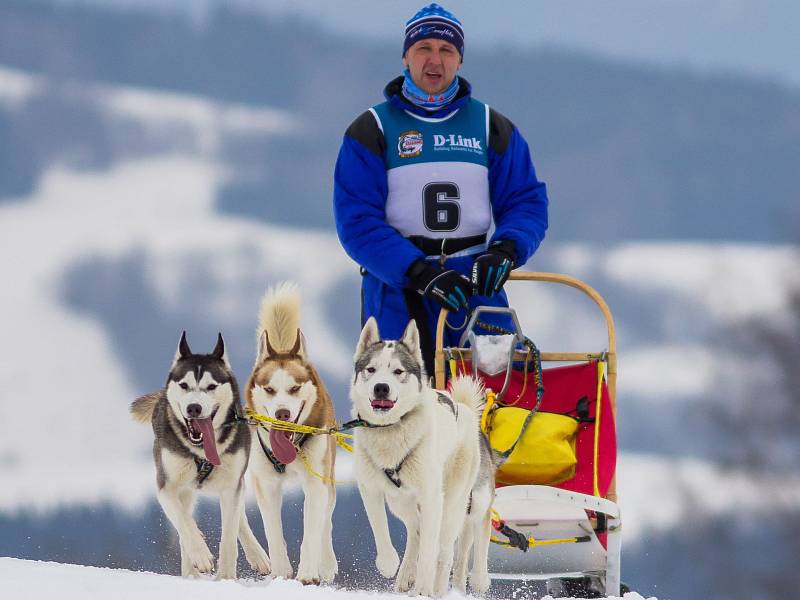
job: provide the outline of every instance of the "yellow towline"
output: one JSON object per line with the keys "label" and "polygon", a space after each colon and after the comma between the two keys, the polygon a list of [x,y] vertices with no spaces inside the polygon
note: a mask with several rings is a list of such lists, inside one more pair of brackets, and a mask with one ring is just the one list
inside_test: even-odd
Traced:
{"label": "yellow towline", "polygon": [[346,434],[335,428],[326,429],[284,421],[265,415],[256,412],[248,408],[246,412],[247,417],[252,420],[257,422],[265,428],[300,433],[311,435],[329,435],[333,436],[337,444],[349,452],[353,453],[353,446],[346,441],[354,437],[350,434]]}

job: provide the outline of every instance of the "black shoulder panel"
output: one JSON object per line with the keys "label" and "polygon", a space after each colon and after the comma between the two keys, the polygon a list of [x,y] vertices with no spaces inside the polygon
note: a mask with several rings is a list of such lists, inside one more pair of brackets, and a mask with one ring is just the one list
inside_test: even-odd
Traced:
{"label": "black shoulder panel", "polygon": [[506,117],[497,111],[490,107],[489,130],[489,137],[490,147],[496,152],[500,154],[504,153],[511,138],[514,127],[513,123]]}
{"label": "black shoulder panel", "polygon": [[367,110],[354,120],[348,128],[344,135],[352,138],[360,143],[373,153],[379,156],[383,156],[386,149],[385,139],[383,133],[380,129],[374,116],[371,111]]}

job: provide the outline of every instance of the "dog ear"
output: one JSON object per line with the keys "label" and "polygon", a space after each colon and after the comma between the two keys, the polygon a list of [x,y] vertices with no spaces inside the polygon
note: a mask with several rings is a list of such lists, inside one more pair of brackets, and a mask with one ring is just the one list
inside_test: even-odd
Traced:
{"label": "dog ear", "polygon": [[289,352],[290,355],[298,358],[305,361],[305,342],[304,337],[300,329],[298,327],[296,335],[296,339],[293,346]]}
{"label": "dog ear", "polygon": [[360,355],[371,345],[380,341],[380,335],[375,317],[370,317],[365,324],[359,338],[355,355],[354,360],[357,360]]}
{"label": "dog ear", "polygon": [[258,338],[257,350],[256,365],[258,365],[266,358],[267,354],[268,343],[266,330],[262,330]]}
{"label": "dog ear", "polygon": [[192,354],[191,350],[186,339],[186,331],[184,330],[179,341],[178,347],[174,356],[172,366],[173,368],[177,362],[177,361],[188,356]]}
{"label": "dog ear", "polygon": [[264,330],[261,336],[259,346],[259,361],[268,358],[274,357],[277,353],[270,343],[268,333]]}
{"label": "dog ear", "polygon": [[400,342],[407,347],[412,355],[418,362],[421,366],[423,363],[419,332],[415,319],[411,319],[408,324],[401,338]]}
{"label": "dog ear", "polygon": [[300,343],[299,356],[304,360],[302,361],[307,361],[307,357],[306,340],[305,336],[302,331],[298,330],[300,334]]}
{"label": "dog ear", "polygon": [[222,360],[225,364],[229,366],[229,362],[223,338],[221,334],[222,333],[218,333],[218,339],[215,347],[211,354],[215,358]]}

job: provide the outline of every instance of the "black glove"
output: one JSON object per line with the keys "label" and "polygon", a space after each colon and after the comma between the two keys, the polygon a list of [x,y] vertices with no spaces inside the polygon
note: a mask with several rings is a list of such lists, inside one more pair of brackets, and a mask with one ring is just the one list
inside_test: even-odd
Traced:
{"label": "black glove", "polygon": [[496,241],[489,245],[487,252],[477,257],[473,264],[471,275],[471,281],[475,294],[489,297],[500,291],[507,280],[516,260],[516,250],[514,241]]}
{"label": "black glove", "polygon": [[434,300],[450,311],[458,311],[462,308],[468,308],[468,302],[473,293],[470,279],[454,270],[446,270],[429,263],[422,258],[413,263],[407,272],[410,288],[414,289],[424,296]]}

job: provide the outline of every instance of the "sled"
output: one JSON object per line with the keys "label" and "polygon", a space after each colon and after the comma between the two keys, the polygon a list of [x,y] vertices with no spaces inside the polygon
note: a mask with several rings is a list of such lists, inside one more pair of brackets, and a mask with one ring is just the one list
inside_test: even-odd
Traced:
{"label": "sled", "polygon": [[[542,364],[557,362],[560,366],[540,368],[538,379],[520,365],[529,365],[532,345],[523,334],[513,308],[478,307],[473,313],[457,348],[443,348],[444,329],[448,311],[442,310],[437,324],[435,362],[435,387],[446,389],[448,377],[460,373],[472,373],[473,350],[482,314],[501,314],[514,325],[508,332],[515,336],[510,350],[506,372],[490,376],[477,372],[491,394],[496,393],[511,406],[523,406],[528,410],[537,403],[537,384],[541,384],[538,411],[533,413],[524,435],[537,435],[537,417],[547,414],[565,414],[580,403],[582,411],[574,436],[566,442],[574,449],[573,466],[534,476],[550,483],[517,483],[531,478],[512,469],[501,476],[504,467],[499,468],[492,522],[493,530],[489,553],[489,574],[493,580],[546,580],[548,593],[554,596],[620,595],[621,522],[615,483],[616,459],[616,340],[612,315],[605,301],[592,287],[577,279],[562,274],[534,272],[513,272],[510,279],[516,281],[555,283],[572,287],[588,295],[600,309],[607,325],[607,349],[594,352],[536,352]],[[547,421],[543,416],[539,421],[540,430]],[[535,454],[546,457],[548,452],[543,450]]]}

